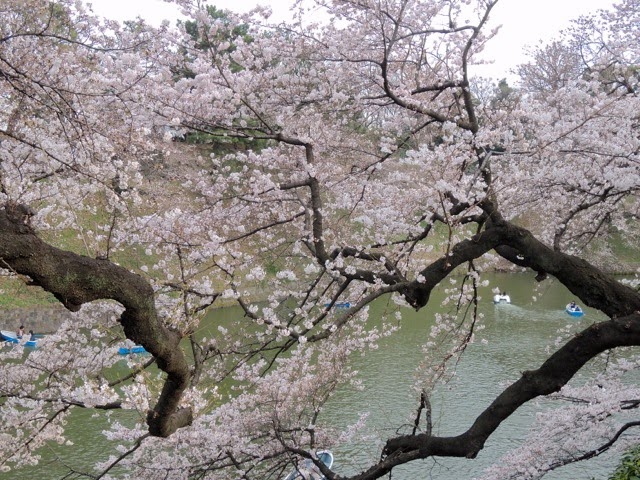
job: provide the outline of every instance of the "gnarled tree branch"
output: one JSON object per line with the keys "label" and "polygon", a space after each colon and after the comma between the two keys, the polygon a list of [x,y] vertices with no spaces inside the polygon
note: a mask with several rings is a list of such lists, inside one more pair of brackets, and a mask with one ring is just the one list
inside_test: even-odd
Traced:
{"label": "gnarled tree branch", "polygon": [[6,205],[0,212],[0,258],[4,264],[20,275],[28,276],[33,283],[52,293],[69,311],[78,311],[84,303],[100,299],[110,299],[119,302],[125,309],[119,320],[128,339],[142,345],[155,357],[158,365],[167,375],[163,389],[154,409],[148,413],[147,419],[150,435],[167,437],[177,429],[190,424],[192,420],[191,408],[179,408],[180,400],[189,383],[189,367],[178,344],[181,338],[179,334],[166,328],[159,320],[155,306],[153,288],[142,277],[104,259],[95,259],[58,249],[42,241],[19,214],[23,210],[14,205]]}
{"label": "gnarled tree branch", "polygon": [[466,432],[454,437],[440,437],[424,434],[401,436],[388,440],[383,452],[385,456],[381,462],[351,479],[358,480],[377,478],[392,470],[395,466],[414,460],[427,458],[433,456],[444,456],[474,458],[484,446],[486,441],[499,425],[521,406],[534,398],[558,391],[592,358],[602,352],[613,348],[640,344],[640,313],[635,313],[627,316],[592,325],[576,336],[544,362],[537,370],[524,372],[521,378],[506,389],[479,415],[473,424]]}

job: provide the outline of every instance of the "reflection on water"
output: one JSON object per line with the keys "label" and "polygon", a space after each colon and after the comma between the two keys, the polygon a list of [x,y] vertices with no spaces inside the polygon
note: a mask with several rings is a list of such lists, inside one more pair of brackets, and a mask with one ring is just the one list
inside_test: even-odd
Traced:
{"label": "reflection on water", "polygon": [[125,424],[135,424],[137,413],[130,411],[115,411],[107,416],[102,412],[98,413],[88,409],[74,409],[68,419],[68,426],[69,434],[72,444],[59,445],[52,443],[40,450],[41,460],[37,466],[25,466],[13,471],[0,473],[0,480],[45,480],[67,478],[81,478],[77,476],[67,477],[72,469],[79,472],[95,475],[94,464],[98,461],[105,461],[114,450],[115,443],[111,442],[100,433],[109,428],[110,423],[115,421]]}
{"label": "reflection on water", "polygon": [[[467,350],[457,366],[452,380],[435,391],[431,399],[435,435],[457,435],[468,429],[477,415],[486,408],[505,385],[518,379],[522,371],[537,368],[547,355],[547,349],[559,335],[558,330],[565,327],[570,331],[575,331],[605,317],[587,308],[585,317],[576,319],[564,313],[564,307],[573,297],[558,281],[548,280],[542,285],[537,284],[531,275],[519,274],[491,275],[491,286],[482,292],[481,310],[485,317],[486,328],[477,333],[476,340]],[[435,294],[430,307],[419,312],[410,312],[403,318],[401,331],[395,336],[384,340],[380,348],[355,361],[365,383],[364,391],[341,391],[331,402],[326,413],[337,426],[354,423],[361,412],[370,412],[369,430],[376,442],[340,446],[334,449],[336,459],[333,467],[341,474],[353,474],[368,466],[379,456],[384,440],[399,433],[408,434],[418,407],[418,396],[413,389],[415,368],[423,358],[421,345],[428,340],[429,329],[440,298]],[[393,477],[405,480],[436,480],[469,479],[481,476],[484,469],[497,461],[508,451],[521,445],[532,423],[537,407],[530,403],[524,406],[498,428],[476,459],[432,459],[413,463],[394,471]],[[617,459],[601,458],[567,467],[548,474],[545,478],[557,480],[605,478]],[[511,296],[512,304],[493,304],[491,288],[503,289]],[[384,305],[375,305],[384,310]]]}
{"label": "reflection on water", "polygon": [[[574,297],[554,279],[538,285],[529,274],[501,274],[490,276],[491,286],[482,290],[481,312],[485,315],[486,328],[477,333],[476,342],[469,347],[457,367],[453,379],[435,391],[432,398],[434,433],[441,435],[456,435],[466,430],[476,415],[487,407],[507,382],[515,381],[522,371],[537,368],[547,355],[547,348],[558,336],[558,329],[568,326],[572,332],[604,317],[586,307],[584,317],[576,319],[564,314],[564,306]],[[354,474],[369,465],[379,456],[384,440],[399,433],[408,433],[417,409],[417,395],[413,389],[416,368],[423,359],[422,345],[429,340],[429,330],[443,294],[434,292],[430,307],[417,312],[407,310],[398,333],[383,340],[379,349],[353,359],[366,387],[360,392],[346,387],[333,397],[324,412],[324,419],[340,429],[357,421],[361,413],[370,411],[369,426],[370,440],[363,444],[340,445],[332,450],[335,456],[334,470],[341,475]],[[505,452],[520,445],[527,433],[537,407],[532,404],[522,408],[496,431],[476,459],[432,459],[415,463],[394,470],[393,478],[404,480],[465,480],[480,476],[484,468],[497,461]],[[49,464],[57,458],[73,460],[75,466],[84,461],[87,468],[109,451],[107,441],[98,433],[108,426],[103,416],[94,417],[87,411],[74,412],[69,428],[75,445],[69,449],[59,447],[43,453],[43,463],[34,469],[0,474],[0,480],[13,480],[31,478],[59,478]],[[616,459],[601,458],[561,469],[544,477],[554,480],[605,478]],[[371,306],[372,322],[379,322],[385,311],[392,312],[398,307],[384,299]],[[509,293],[512,304],[493,305],[491,287]],[[215,325],[241,315],[236,308],[215,312]],[[112,417],[121,421],[133,421],[130,413],[115,412]],[[216,334],[213,320],[210,334]]]}

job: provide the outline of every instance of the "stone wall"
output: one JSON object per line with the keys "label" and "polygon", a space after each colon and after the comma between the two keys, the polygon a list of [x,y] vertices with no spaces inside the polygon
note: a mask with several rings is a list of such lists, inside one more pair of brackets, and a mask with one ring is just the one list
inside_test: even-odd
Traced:
{"label": "stone wall", "polygon": [[0,329],[7,330],[16,331],[20,325],[24,325],[25,331],[33,330],[36,334],[50,333],[55,332],[62,322],[70,318],[72,314],[62,307],[35,307],[31,308],[26,308],[4,309],[0,310]]}

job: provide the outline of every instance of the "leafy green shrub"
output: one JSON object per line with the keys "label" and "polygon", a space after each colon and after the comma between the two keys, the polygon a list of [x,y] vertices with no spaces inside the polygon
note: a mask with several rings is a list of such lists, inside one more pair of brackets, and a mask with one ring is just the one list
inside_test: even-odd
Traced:
{"label": "leafy green shrub", "polygon": [[609,480],[640,480],[640,445],[636,445],[627,451],[622,457],[619,465]]}

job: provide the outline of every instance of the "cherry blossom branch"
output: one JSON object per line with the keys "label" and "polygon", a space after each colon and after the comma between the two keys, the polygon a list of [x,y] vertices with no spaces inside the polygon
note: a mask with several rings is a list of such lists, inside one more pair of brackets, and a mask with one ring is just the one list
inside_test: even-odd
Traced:
{"label": "cherry blossom branch", "polygon": [[109,387],[113,387],[125,382],[134,378],[139,374],[155,363],[156,359],[152,357],[148,360],[136,368],[128,374],[122,377],[120,377],[108,383]]}
{"label": "cherry blossom branch", "polygon": [[607,442],[599,447],[579,456],[557,462],[549,466],[546,470],[551,471],[564,466],[581,461],[590,459],[600,455],[610,449],[614,445],[624,432],[631,428],[640,426],[640,421],[632,421],[634,422],[629,422],[620,427],[611,439]]}
{"label": "cherry blossom branch", "polygon": [[581,212],[587,210],[592,207],[601,204],[608,197],[610,192],[614,189],[612,185],[603,191],[600,195],[588,201],[585,201],[573,207],[561,221],[559,226],[557,228],[554,237],[554,249],[559,251],[561,239],[568,227],[569,222],[577,215]]}
{"label": "cherry blossom branch", "polygon": [[82,304],[101,299],[113,299],[126,307],[119,320],[128,339],[142,345],[155,357],[159,368],[168,374],[155,408],[148,413],[147,420],[150,433],[155,436],[166,437],[179,428],[190,424],[192,420],[191,408],[179,408],[180,400],[189,383],[189,367],[179,345],[180,337],[178,333],[169,330],[160,322],[155,307],[153,289],[143,278],[106,260],[89,258],[55,248],[45,243],[26,225],[18,223],[10,217],[6,206],[0,213],[0,257],[17,272],[31,278],[33,285],[37,285],[50,292],[69,310],[74,312],[80,310]]}
{"label": "cherry blossom branch", "polygon": [[117,401],[93,405],[89,405],[84,402],[58,397],[53,398],[47,397],[42,397],[31,395],[3,394],[2,398],[10,398],[30,400],[52,404],[55,403],[60,403],[69,407],[90,408],[100,410],[113,410],[122,408],[122,401]]}
{"label": "cherry blossom branch", "polygon": [[464,101],[465,108],[469,121],[469,127],[472,132],[477,132],[479,127],[478,120],[475,111],[474,99],[469,88],[468,65],[470,51],[474,43],[482,29],[489,19],[490,12],[497,3],[498,0],[487,2],[483,16],[478,25],[473,28],[473,32],[466,44],[462,56],[462,69],[463,77],[462,94]]}
{"label": "cherry blossom branch", "polygon": [[587,305],[598,309],[610,317],[617,317],[627,315],[640,310],[640,296],[632,289],[619,283],[612,277],[605,274],[581,258],[555,251],[533,237],[529,231],[511,224],[504,223],[505,232],[501,245],[512,249],[507,250],[499,246],[496,250],[501,254],[506,254],[506,258],[519,265],[528,267],[540,273],[549,274],[554,276]]}
{"label": "cherry blossom branch", "polygon": [[446,456],[474,458],[484,446],[486,441],[499,425],[521,406],[534,398],[558,391],[594,356],[609,349],[640,344],[640,313],[635,313],[630,315],[595,324],[584,330],[548,358],[537,370],[524,372],[521,378],[502,392],[476,419],[471,427],[464,433],[454,437],[437,437],[425,434],[402,436],[388,440],[383,451],[384,457],[382,461],[368,470],[350,478],[350,480],[362,480],[378,478],[396,466],[413,460],[433,456]]}
{"label": "cherry blossom branch", "polygon": [[106,468],[97,476],[94,478],[97,480],[101,479],[120,463],[137,450],[141,447],[144,440],[149,437],[149,434],[146,434],[136,439],[134,446],[125,452],[120,455]]}
{"label": "cherry blossom branch", "polygon": [[478,255],[491,246],[509,245],[526,259],[529,266],[553,274],[585,302],[608,313],[614,319],[590,326],[556,352],[536,371],[525,372],[520,380],[508,387],[476,420],[468,431],[456,437],[442,438],[425,434],[404,436],[388,440],[384,450],[385,458],[377,465],[351,479],[360,480],[377,478],[390,471],[395,466],[412,460],[437,455],[475,457],[494,430],[519,407],[533,398],[560,390],[587,361],[602,352],[613,348],[640,344],[640,298],[634,290],[622,285],[579,258],[557,252],[538,241],[526,230],[500,220],[472,240],[461,242],[454,247],[450,255],[437,261],[422,271],[426,281],[423,286],[412,285],[416,292],[416,300],[413,304],[417,308],[426,301],[433,286],[446,275],[451,267],[458,264],[462,258]]}
{"label": "cherry blossom branch", "polygon": [[296,214],[289,218],[273,222],[269,224],[262,225],[244,234],[224,240],[223,244],[231,243],[247,238],[256,234],[259,232],[282,225],[290,223],[301,217],[305,215],[304,211]]}
{"label": "cherry blossom branch", "polygon": [[[62,406],[62,408],[56,410],[37,430],[31,437],[26,439],[21,445],[16,447],[13,451],[6,453],[14,454],[21,450],[29,449],[29,445],[33,443],[37,436],[46,429],[48,425],[52,424],[56,419],[58,417],[67,411],[72,406],[67,404]],[[7,457],[1,462],[3,463],[7,461],[9,457]]]}

